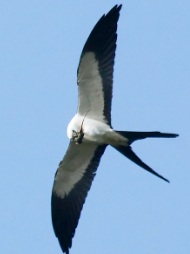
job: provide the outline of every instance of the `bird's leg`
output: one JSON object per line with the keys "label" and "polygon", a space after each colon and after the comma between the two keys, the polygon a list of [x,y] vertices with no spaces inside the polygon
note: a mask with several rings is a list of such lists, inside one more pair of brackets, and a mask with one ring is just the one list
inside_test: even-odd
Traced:
{"label": "bird's leg", "polygon": [[83,134],[82,127],[79,132],[77,132],[74,130],[72,130],[72,136],[71,141],[75,142],[77,144],[81,144],[82,142],[83,136],[84,138],[84,132]]}

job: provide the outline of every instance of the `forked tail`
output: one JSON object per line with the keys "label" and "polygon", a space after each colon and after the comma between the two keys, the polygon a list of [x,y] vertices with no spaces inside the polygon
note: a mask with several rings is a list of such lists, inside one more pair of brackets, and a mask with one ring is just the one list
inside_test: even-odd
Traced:
{"label": "forked tail", "polygon": [[174,138],[178,136],[178,134],[168,133],[162,133],[157,131],[147,132],[128,131],[116,131],[116,132],[129,139],[129,144],[132,144],[134,141],[147,138]]}
{"label": "forked tail", "polygon": [[169,180],[165,178],[161,175],[156,172],[141,160],[133,151],[130,145],[131,144],[135,141],[138,140],[148,138],[174,138],[178,136],[178,134],[165,133],[157,132],[158,131],[152,132],[141,132],[123,131],[115,131],[118,133],[128,139],[128,146],[113,146],[113,147],[129,159],[144,169],[151,173],[167,182],[169,182]]}

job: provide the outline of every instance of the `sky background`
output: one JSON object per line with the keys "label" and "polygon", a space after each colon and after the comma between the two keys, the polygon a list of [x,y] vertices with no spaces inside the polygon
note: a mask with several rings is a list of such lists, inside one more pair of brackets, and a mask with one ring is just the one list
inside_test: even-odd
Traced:
{"label": "sky background", "polygon": [[146,0],[142,1],[132,0],[117,2],[111,0],[81,1],[41,0],[23,1],[1,0],[0,7],[0,152],[0,253],[5,254],[40,254],[62,253],[52,228],[50,207],[51,191],[55,172],[59,163],[66,151],[69,141],[66,135],[67,124],[76,111],[77,99],[76,72],[81,51],[88,35],[99,18],[116,4],[122,3],[123,7],[118,25],[118,36],[115,67],[112,112],[112,125],[118,130],[153,131],[157,130],[161,131],[179,133],[180,137],[176,139],[152,139],[140,141],[133,144],[133,150],[149,165],[172,182],[169,184],[148,173],[119,154],[116,150],[109,148],[105,152],[83,209],[82,214],[73,242],[71,254],[97,253],[164,254],[183,254],[190,253],[190,167],[189,163],[190,151],[190,6],[190,0],[162,0],[158,1]]}

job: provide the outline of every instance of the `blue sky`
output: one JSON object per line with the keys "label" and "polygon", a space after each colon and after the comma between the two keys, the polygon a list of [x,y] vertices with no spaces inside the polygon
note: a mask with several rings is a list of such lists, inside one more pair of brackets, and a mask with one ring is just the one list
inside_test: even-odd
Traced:
{"label": "blue sky", "polygon": [[6,254],[13,253],[17,254],[62,253],[54,234],[51,223],[50,203],[51,191],[55,171],[67,148],[69,142],[66,136],[66,126],[76,111],[77,99],[76,72],[81,51],[87,37],[98,19],[116,4],[123,3],[118,29],[118,39],[115,65],[112,118],[113,127],[119,130],[160,131],[179,133],[180,137],[176,139],[151,139],[137,142],[133,146],[136,153],[151,167],[170,180],[168,184],[143,170],[112,149],[108,148],[98,169],[97,175],[87,198],[71,249],[71,254],[98,253],[169,254],[190,253],[189,229],[190,225],[190,168],[188,159],[190,148],[190,88],[189,84],[190,62],[190,4],[189,0],[131,1],[116,2],[111,0],[51,1],[47,0],[35,1],[8,1],[2,0],[0,6],[0,117],[1,121],[0,142],[0,163],[1,167],[0,188],[1,197],[0,214],[0,253]]}

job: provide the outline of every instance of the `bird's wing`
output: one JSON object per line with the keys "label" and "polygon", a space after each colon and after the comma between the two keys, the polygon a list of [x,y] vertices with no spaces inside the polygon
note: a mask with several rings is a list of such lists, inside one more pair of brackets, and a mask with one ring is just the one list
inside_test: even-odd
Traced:
{"label": "bird's wing", "polygon": [[105,145],[100,146],[93,143],[83,143],[79,145],[75,144],[74,142],[70,142],[67,152],[60,164],[55,176],[52,194],[52,221],[55,233],[58,238],[61,247],[64,252],[69,253],[69,248],[71,248],[72,243],[72,239],[74,235],[85,199],[90,188],[102,155],[106,147]]}
{"label": "bird's wing", "polygon": [[119,12],[121,8],[121,5],[117,6],[117,5],[111,9],[107,15],[103,15],[97,23],[90,34],[83,48],[81,56],[77,73],[78,93],[78,113],[81,115],[87,115],[92,118],[101,121],[103,121],[111,125],[111,106],[112,94],[113,72],[114,61],[116,45],[117,35],[117,22],[119,18]]}

